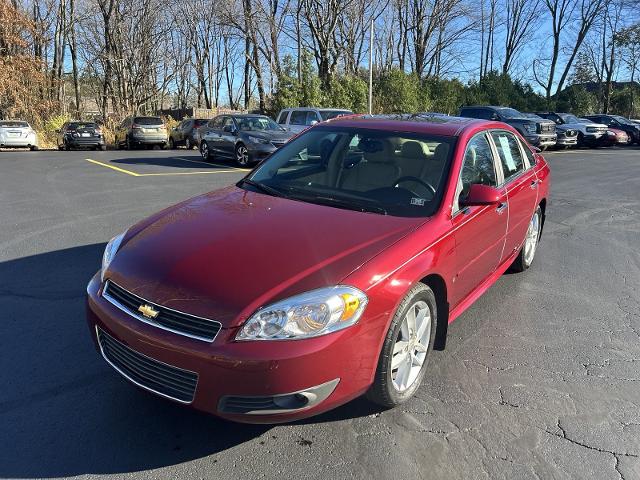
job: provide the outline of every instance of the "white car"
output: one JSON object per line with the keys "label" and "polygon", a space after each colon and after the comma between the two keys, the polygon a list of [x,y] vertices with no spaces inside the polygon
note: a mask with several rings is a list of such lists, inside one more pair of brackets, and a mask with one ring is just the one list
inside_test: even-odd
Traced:
{"label": "white car", "polygon": [[38,142],[36,133],[28,122],[19,120],[4,120],[0,122],[0,147],[19,148],[29,148],[32,150],[38,150]]}
{"label": "white car", "polygon": [[335,118],[344,115],[348,115],[354,112],[345,109],[329,108],[300,107],[298,108],[289,108],[281,110],[277,117],[277,123],[286,130],[292,133],[296,134],[317,123]]}

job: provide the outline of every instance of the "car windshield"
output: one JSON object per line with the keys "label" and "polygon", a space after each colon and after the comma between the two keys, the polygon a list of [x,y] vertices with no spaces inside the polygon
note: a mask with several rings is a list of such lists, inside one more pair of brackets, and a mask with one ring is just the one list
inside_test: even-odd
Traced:
{"label": "car windshield", "polygon": [[522,113],[512,108],[499,108],[500,112],[504,117],[509,118],[523,118],[524,116]]}
{"label": "car windshield", "polygon": [[257,116],[255,117],[241,117],[236,119],[238,123],[239,129],[245,131],[282,131],[283,128],[268,117]]}
{"label": "car windshield", "polygon": [[134,123],[140,125],[163,125],[163,122],[161,118],[157,117],[137,117],[134,119]]}
{"label": "car windshield", "polygon": [[452,137],[358,128],[333,127],[327,126],[314,128],[299,136],[276,152],[239,185],[243,188],[302,201],[358,211],[409,217],[431,216],[437,209],[442,197],[456,137]]}
{"label": "car windshield", "polygon": [[22,121],[0,121],[0,128],[3,127],[24,128],[28,128],[29,126],[30,125],[26,122]]}
{"label": "car windshield", "polygon": [[347,115],[352,114],[352,112],[347,110],[325,110],[319,112],[321,117],[324,121],[338,117],[343,115]]}
{"label": "car windshield", "polygon": [[558,114],[559,117],[566,123],[580,123],[580,121],[576,116],[569,114]]}

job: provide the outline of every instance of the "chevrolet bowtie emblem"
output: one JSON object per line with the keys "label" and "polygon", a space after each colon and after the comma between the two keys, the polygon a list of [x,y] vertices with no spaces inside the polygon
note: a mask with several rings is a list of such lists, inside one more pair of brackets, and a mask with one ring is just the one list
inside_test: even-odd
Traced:
{"label": "chevrolet bowtie emblem", "polygon": [[151,306],[147,304],[142,304],[138,309],[139,312],[144,316],[148,318],[154,319],[155,318],[159,315],[159,311],[155,309]]}

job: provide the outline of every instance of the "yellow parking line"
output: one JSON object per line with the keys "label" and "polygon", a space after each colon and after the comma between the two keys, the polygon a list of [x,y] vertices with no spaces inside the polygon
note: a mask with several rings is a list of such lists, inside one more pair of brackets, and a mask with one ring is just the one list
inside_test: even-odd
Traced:
{"label": "yellow parking line", "polygon": [[145,177],[148,176],[165,176],[188,175],[196,175],[207,174],[230,173],[236,173],[240,171],[249,171],[247,170],[234,169],[232,170],[227,170],[205,171],[178,172],[158,173],[153,173],[137,174],[137,176]]}
{"label": "yellow parking line", "polygon": [[105,167],[133,176],[141,176],[141,174],[118,167],[101,162],[91,159],[87,158],[86,160],[92,163]]}

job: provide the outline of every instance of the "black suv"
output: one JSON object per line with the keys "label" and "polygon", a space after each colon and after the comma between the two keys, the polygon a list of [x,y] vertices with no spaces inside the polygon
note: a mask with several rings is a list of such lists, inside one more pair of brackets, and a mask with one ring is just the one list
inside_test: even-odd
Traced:
{"label": "black suv", "polygon": [[584,118],[606,125],[609,127],[625,131],[629,136],[631,143],[640,144],[640,125],[633,123],[628,119],[619,115],[599,114],[592,115],[585,115]]}
{"label": "black suv", "polygon": [[524,114],[512,108],[495,106],[468,106],[460,108],[460,117],[474,118],[497,121],[503,122],[513,127],[532,145],[538,147],[543,150],[556,144],[557,137],[556,130],[556,126],[554,122],[540,119],[529,118]]}
{"label": "black suv", "polygon": [[57,135],[57,145],[59,150],[69,150],[72,148],[92,148],[98,150],[105,150],[106,148],[104,137],[100,128],[97,124],[93,122],[72,121],[64,124],[60,130],[56,131]]}

